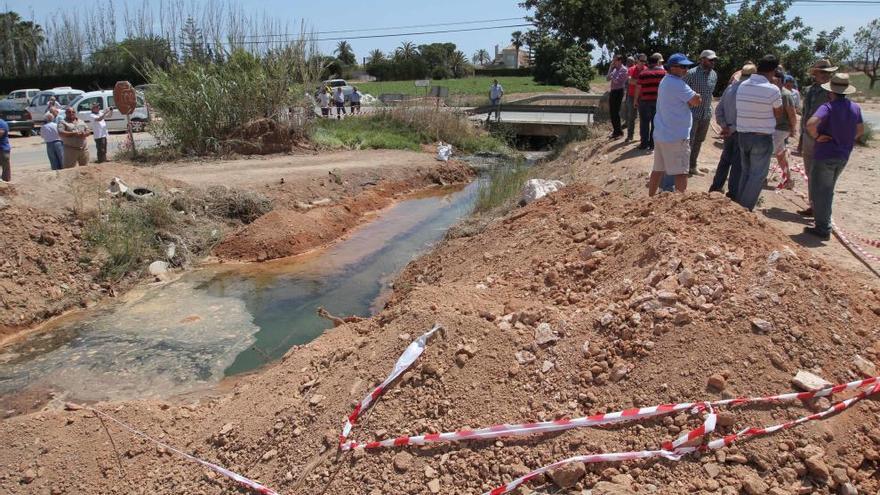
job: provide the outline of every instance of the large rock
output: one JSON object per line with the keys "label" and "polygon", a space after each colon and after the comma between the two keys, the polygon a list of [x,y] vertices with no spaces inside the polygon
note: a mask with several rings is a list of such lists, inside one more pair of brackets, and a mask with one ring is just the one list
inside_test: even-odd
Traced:
{"label": "large rock", "polygon": [[580,462],[573,462],[547,472],[554,484],[561,488],[565,489],[573,487],[576,484],[585,476],[586,472],[585,465]]}
{"label": "large rock", "polygon": [[769,485],[755,475],[747,475],[742,482],[743,490],[749,495],[764,495],[769,489]]}
{"label": "large rock", "polygon": [[558,336],[556,334],[552,329],[548,323],[540,323],[536,328],[534,332],[534,336],[536,343],[540,346],[548,345],[554,343],[558,340]]}
{"label": "large rock", "polygon": [[823,389],[831,386],[831,383],[812,373],[800,369],[792,380],[793,386],[804,391],[814,391]]}

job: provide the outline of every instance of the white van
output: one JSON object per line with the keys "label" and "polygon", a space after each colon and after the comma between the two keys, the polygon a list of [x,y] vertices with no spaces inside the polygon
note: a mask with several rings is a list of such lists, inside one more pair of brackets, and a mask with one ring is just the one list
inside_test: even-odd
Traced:
{"label": "white van", "polygon": [[31,99],[28,105],[28,110],[31,114],[35,123],[40,124],[44,123],[44,118],[48,105],[49,99],[53,96],[62,108],[67,106],[76,98],[85,92],[81,90],[73,89],[70,87],[57,87],[52,89],[41,91]]}
{"label": "white van", "polygon": [[24,103],[27,104],[33,97],[37,95],[40,91],[39,89],[23,89],[21,90],[15,90],[9,93],[6,97],[6,99],[10,99],[20,103]]}
{"label": "white van", "polygon": [[[87,123],[91,123],[91,108],[94,103],[97,103],[101,110],[111,107],[115,110],[111,116],[106,119],[108,132],[126,131],[126,121],[125,116],[118,111],[114,98],[112,90],[96,91],[88,92],[81,95],[71,103],[78,115],[79,119]],[[145,104],[144,96],[140,93],[136,93],[136,107],[131,117],[133,131],[141,131],[150,119],[149,111]]]}

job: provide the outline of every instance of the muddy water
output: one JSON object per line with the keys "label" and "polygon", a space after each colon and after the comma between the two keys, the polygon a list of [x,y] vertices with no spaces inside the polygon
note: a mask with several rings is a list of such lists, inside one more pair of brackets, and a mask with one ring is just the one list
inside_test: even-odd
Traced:
{"label": "muddy water", "polygon": [[61,320],[22,341],[0,350],[0,401],[7,409],[18,406],[16,400],[44,400],[50,394],[67,399],[91,400],[163,397],[189,392],[216,383],[225,376],[253,370],[282,356],[291,346],[312,340],[332,325],[315,314],[320,305],[335,315],[369,315],[381,306],[383,293],[387,292],[390,280],[411,260],[440,239],[451,225],[471,211],[479,184],[475,182],[464,188],[437,190],[401,202],[384,211],[336,245],[309,255],[257,265],[218,265],[191,272],[170,284],[147,290],[130,301],[105,306]]}

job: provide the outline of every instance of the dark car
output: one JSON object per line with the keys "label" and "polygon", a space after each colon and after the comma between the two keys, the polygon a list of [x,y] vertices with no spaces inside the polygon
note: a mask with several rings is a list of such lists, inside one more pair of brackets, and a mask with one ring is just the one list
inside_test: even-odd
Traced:
{"label": "dark car", "polygon": [[0,118],[6,121],[9,127],[10,131],[19,131],[23,137],[33,136],[34,131],[34,123],[31,115],[27,108],[27,103],[18,102],[13,100],[0,100]]}

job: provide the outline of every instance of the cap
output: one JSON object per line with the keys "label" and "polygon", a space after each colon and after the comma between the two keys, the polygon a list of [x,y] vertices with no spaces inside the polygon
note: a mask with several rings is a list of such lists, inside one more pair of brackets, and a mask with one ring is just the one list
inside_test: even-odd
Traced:
{"label": "cap", "polygon": [[821,85],[822,88],[835,94],[846,95],[857,92],[857,88],[850,84],[849,74],[845,73],[838,73],[833,76],[830,82]]}
{"label": "cap", "polygon": [[639,61],[646,62],[647,60],[647,55],[643,53],[639,53],[641,54],[638,54],[637,58]]}
{"label": "cap", "polygon": [[707,50],[709,49],[702,51],[700,55],[700,58],[705,58],[710,60],[714,60],[718,58],[716,54],[713,50]]}
{"label": "cap", "polygon": [[663,56],[659,52],[655,52],[651,57],[656,59],[659,62],[663,62],[664,60]]}
{"label": "cap", "polygon": [[784,83],[795,82],[795,80],[793,76],[791,75],[786,75],[784,79]]}
{"label": "cap", "polygon": [[685,55],[680,53],[677,53],[672,55],[668,61],[667,60],[669,66],[675,65],[686,66],[690,65],[694,65],[694,62],[690,61]]}

